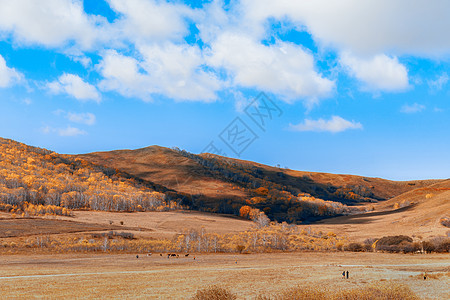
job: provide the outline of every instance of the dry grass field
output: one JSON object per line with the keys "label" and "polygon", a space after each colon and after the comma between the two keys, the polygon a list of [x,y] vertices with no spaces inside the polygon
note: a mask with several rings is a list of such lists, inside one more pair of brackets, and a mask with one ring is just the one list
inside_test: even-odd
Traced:
{"label": "dry grass field", "polygon": [[[348,289],[365,286],[375,283],[398,283],[408,286],[422,299],[450,299],[450,261],[448,255],[412,255],[369,253],[292,253],[237,255],[226,254],[208,255],[198,255],[193,259],[194,253],[187,257],[169,259],[155,253],[150,257],[141,255],[138,259],[134,254],[108,255],[52,255],[27,256],[17,255],[0,257],[0,291],[4,299],[31,298],[90,298],[103,299],[108,298],[123,299],[130,298],[153,299],[187,299],[193,296],[197,290],[212,284],[217,284],[227,288],[238,295],[238,299],[253,299],[258,295],[275,295],[287,288],[298,286],[315,286],[331,289]],[[350,279],[341,279],[342,270],[349,270]],[[428,280],[423,280],[422,273],[426,271],[429,275]]]}
{"label": "dry grass field", "polygon": [[[310,226],[317,230],[332,231],[338,234],[347,236],[353,240],[361,241],[367,238],[380,237],[388,235],[406,235],[427,238],[435,236],[446,236],[450,228],[440,225],[440,219],[449,215],[450,209],[450,181],[446,180],[424,188],[420,188],[406,193],[386,201],[380,202],[374,205],[375,211],[371,213],[325,219]],[[394,209],[396,203],[400,208]]]}
{"label": "dry grass field", "polygon": [[131,227],[135,229],[131,231],[139,236],[159,238],[172,238],[174,235],[190,229],[199,229],[203,228],[208,232],[213,232],[221,234],[226,233],[233,233],[247,230],[255,224],[249,220],[245,220],[229,215],[222,215],[207,213],[203,213],[192,211],[147,212],[122,213],[118,212],[82,211],[74,211],[74,217],[56,217],[61,220],[76,220],[77,222],[89,224],[97,224],[103,226],[109,225],[112,220],[112,225],[119,225],[122,220],[124,227]]}

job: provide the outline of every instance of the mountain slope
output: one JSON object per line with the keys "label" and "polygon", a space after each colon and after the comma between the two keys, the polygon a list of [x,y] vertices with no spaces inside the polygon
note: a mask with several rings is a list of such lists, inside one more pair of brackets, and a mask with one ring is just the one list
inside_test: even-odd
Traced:
{"label": "mountain slope", "polygon": [[100,165],[95,165],[76,157],[58,154],[49,150],[30,146],[10,140],[0,138],[0,203],[3,210],[20,212],[28,209],[28,204],[62,207],[73,209],[87,209],[117,211],[154,210],[164,208],[169,205],[165,193],[167,189],[139,179],[119,171]]}
{"label": "mountain slope", "polygon": [[417,188],[422,188],[440,182],[440,180],[425,180],[401,182],[357,176],[297,171],[273,167],[253,162],[240,160],[209,154],[196,155],[182,150],[153,146],[135,150],[125,150],[84,154],[79,157],[97,164],[104,164],[124,171],[134,176],[160,184],[177,191],[190,194],[192,201],[184,203],[195,209],[217,212],[239,214],[239,210],[244,204],[264,211],[270,218],[280,221],[309,221],[320,218],[333,216],[347,210],[346,208],[326,201],[332,201],[354,206],[386,200]]}
{"label": "mountain slope", "polygon": [[421,238],[426,238],[434,236],[445,236],[450,229],[442,225],[440,220],[445,217],[450,217],[450,180],[445,180],[429,186],[412,190],[389,200],[374,205],[375,211],[371,213],[333,218],[320,221],[315,224],[322,230],[332,230],[339,234],[346,234],[358,240],[362,240],[366,238],[380,237],[390,235],[406,235]]}
{"label": "mountain slope", "polygon": [[[273,167],[253,162],[233,159],[211,154],[204,154],[196,155],[181,151],[155,146],[134,150],[123,150],[107,152],[98,152],[80,155],[78,156],[97,164],[102,164],[117,168],[135,176],[184,192],[192,194],[202,194],[211,197],[223,198],[235,196],[242,197],[252,197],[248,190],[241,188],[245,180],[261,179],[270,183],[278,184],[298,193],[308,193],[318,198],[350,203],[356,200],[376,201],[389,199],[411,190],[440,182],[440,180],[396,181],[391,181],[379,178],[370,178],[358,176],[298,171]],[[351,193],[362,199],[351,199]],[[236,174],[248,178],[239,178]]]}

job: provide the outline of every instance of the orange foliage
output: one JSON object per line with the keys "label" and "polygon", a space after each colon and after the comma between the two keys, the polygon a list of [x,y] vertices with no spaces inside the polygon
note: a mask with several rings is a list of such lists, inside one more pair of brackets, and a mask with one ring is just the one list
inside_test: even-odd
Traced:
{"label": "orange foliage", "polygon": [[241,217],[248,218],[249,216],[250,210],[251,212],[251,207],[249,206],[242,206],[240,209],[239,213]]}

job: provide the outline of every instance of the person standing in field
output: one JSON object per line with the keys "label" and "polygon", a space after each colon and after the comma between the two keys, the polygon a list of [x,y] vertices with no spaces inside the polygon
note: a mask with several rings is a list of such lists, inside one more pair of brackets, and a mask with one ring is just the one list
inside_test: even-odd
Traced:
{"label": "person standing in field", "polygon": [[349,271],[346,271],[346,277],[348,280],[349,276]]}
{"label": "person standing in field", "polygon": [[343,271],[342,274],[342,278],[345,279],[345,271]]}

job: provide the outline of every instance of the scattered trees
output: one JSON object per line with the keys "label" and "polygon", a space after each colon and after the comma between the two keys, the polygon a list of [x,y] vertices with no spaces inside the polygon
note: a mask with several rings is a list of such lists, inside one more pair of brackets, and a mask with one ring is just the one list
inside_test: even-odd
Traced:
{"label": "scattered trees", "polygon": [[91,164],[81,159],[57,154],[48,150],[27,146],[23,144],[3,139],[0,145],[0,203],[12,206],[2,208],[10,211],[19,209],[23,212],[28,211],[28,215],[34,215],[33,210],[37,210],[36,214],[48,213],[53,214],[67,214],[67,209],[86,209],[116,211],[156,210],[164,210],[178,208],[178,203],[168,201],[165,194],[153,190],[131,178],[124,177],[119,171]]}
{"label": "scattered trees", "polygon": [[387,252],[393,252],[414,253],[419,252],[424,253],[439,252],[441,253],[450,252],[450,238],[446,237],[435,237],[427,241],[414,241],[411,237],[403,235],[398,235],[396,236],[388,236],[378,239],[367,239],[364,244],[356,243],[355,242],[348,244],[345,248],[345,250],[358,252],[361,251],[371,251],[373,250]]}

